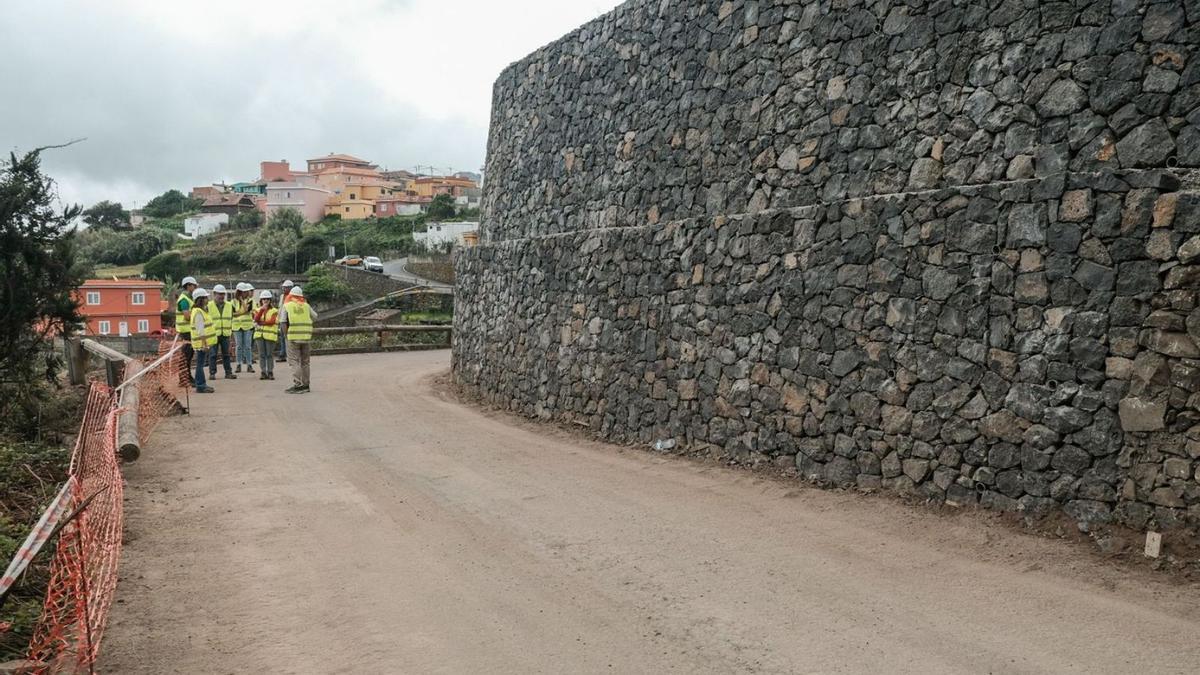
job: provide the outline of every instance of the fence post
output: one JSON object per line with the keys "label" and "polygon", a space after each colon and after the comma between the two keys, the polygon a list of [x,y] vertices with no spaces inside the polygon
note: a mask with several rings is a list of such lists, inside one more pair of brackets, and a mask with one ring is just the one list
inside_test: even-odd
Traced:
{"label": "fence post", "polygon": [[[140,455],[139,420],[140,396],[139,388],[136,383],[125,386],[121,389],[119,403],[122,410],[117,419],[117,448],[123,461],[135,461]],[[126,363],[124,376],[127,381],[141,371],[143,367],[140,361],[134,360]]]}
{"label": "fence post", "polygon": [[85,385],[86,379],[87,356],[82,346],[82,338],[75,336],[71,336],[64,339],[68,369],[68,377],[72,385]]}
{"label": "fence post", "polygon": [[106,359],[105,363],[106,375],[106,381],[109,387],[115,387],[119,385],[121,381],[121,368],[122,364],[118,361]]}

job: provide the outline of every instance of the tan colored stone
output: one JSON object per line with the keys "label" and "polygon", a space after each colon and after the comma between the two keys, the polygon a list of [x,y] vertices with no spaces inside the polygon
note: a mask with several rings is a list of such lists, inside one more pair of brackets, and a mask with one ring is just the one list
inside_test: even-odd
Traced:
{"label": "tan colored stone", "polygon": [[830,121],[833,126],[841,126],[845,124],[851,107],[847,105],[835,109],[830,115]]}
{"label": "tan colored stone", "polygon": [[1155,228],[1164,228],[1171,225],[1175,215],[1179,194],[1177,193],[1168,193],[1160,196],[1156,201],[1154,206],[1152,226]]}
{"label": "tan colored stone", "polygon": [[838,76],[829,80],[826,87],[826,97],[831,100],[836,100],[841,98],[845,93],[847,86],[845,77]]}
{"label": "tan colored stone", "polygon": [[942,138],[938,136],[933,145],[931,151],[931,157],[936,160],[941,161],[944,153],[945,144]]}
{"label": "tan colored stone", "polygon": [[1040,271],[1043,267],[1043,258],[1041,252],[1037,249],[1023,249],[1020,255],[1019,272],[1027,272]]}
{"label": "tan colored stone", "polygon": [[783,402],[786,409],[793,414],[800,415],[804,413],[809,405],[809,397],[807,392],[789,383],[783,390]]}
{"label": "tan colored stone", "polygon": [[1069,222],[1083,222],[1092,215],[1092,197],[1090,189],[1068,190],[1063,196],[1059,208],[1059,220]]}

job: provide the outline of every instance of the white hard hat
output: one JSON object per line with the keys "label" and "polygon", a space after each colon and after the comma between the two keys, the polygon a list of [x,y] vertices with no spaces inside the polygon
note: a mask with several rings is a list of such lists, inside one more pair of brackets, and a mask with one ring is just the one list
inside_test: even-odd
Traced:
{"label": "white hard hat", "polygon": [[190,276],[185,276],[180,283],[181,287],[186,286],[190,284],[194,285],[198,284],[195,278]]}
{"label": "white hard hat", "polygon": [[239,282],[236,286],[236,290],[240,292],[253,291],[253,286],[246,282]]}
{"label": "white hard hat", "polygon": [[291,291],[291,295],[299,297],[304,297],[303,289],[299,286],[294,286]]}
{"label": "white hard hat", "polygon": [[226,289],[222,284],[218,284],[213,287],[212,292],[217,293],[226,294]]}
{"label": "white hard hat", "polygon": [[209,296],[209,292],[203,288],[198,288],[192,293],[193,298],[203,298]]}
{"label": "white hard hat", "polygon": [[290,280],[286,280],[282,283],[282,287],[290,287],[294,286],[294,283]]}
{"label": "white hard hat", "polygon": [[260,300],[265,299],[273,299],[273,295],[271,291],[267,290],[264,290],[260,293],[259,298]]}

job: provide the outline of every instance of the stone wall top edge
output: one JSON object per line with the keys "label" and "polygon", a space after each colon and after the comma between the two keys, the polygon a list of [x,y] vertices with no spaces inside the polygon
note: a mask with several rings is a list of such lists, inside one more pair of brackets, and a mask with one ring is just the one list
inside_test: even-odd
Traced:
{"label": "stone wall top edge", "polygon": [[580,36],[624,13],[641,6],[649,4],[659,0],[627,0],[621,4],[572,30],[564,35],[541,46],[509,64],[500,71],[493,84],[493,91],[507,81],[514,78],[516,74],[528,68],[529,65],[542,59],[547,53],[559,50],[565,46],[578,40]]}

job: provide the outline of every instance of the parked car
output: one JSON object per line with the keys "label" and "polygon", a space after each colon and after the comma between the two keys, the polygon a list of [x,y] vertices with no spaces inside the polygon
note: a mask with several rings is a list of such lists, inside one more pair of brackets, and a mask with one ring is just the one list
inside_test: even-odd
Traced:
{"label": "parked car", "polygon": [[364,268],[368,271],[380,273],[384,273],[384,268],[382,262],[378,257],[372,256],[368,256],[363,259]]}
{"label": "parked car", "polygon": [[335,264],[353,267],[363,266],[363,259],[361,256],[353,255],[348,255],[335,260]]}

